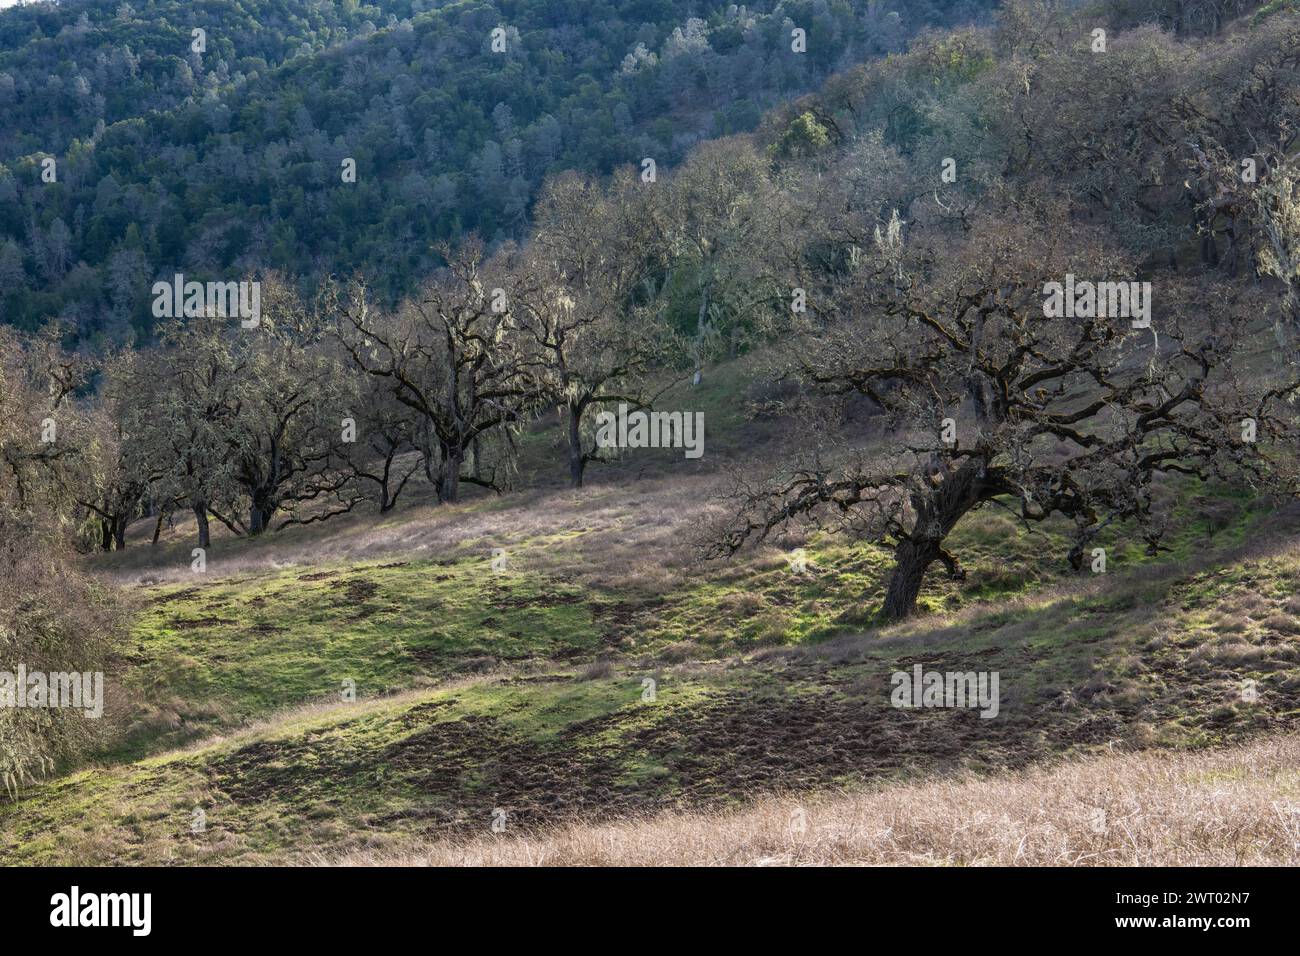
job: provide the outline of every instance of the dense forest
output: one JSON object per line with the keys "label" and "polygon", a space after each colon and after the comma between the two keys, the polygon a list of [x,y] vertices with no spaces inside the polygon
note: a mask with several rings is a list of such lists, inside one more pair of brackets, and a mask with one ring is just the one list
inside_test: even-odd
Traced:
{"label": "dense forest", "polygon": [[276,269],[311,287],[324,273],[362,271],[389,303],[441,263],[431,247],[474,232],[490,243],[523,236],[538,186],[548,174],[567,169],[599,174],[649,158],[667,170],[700,140],[754,128],[764,109],[873,54],[897,51],[922,26],[975,20],[987,12],[988,3],[762,2],[747,6],[663,0],[609,0],[599,3],[460,2],[456,3],[174,2],[144,4],[75,2],[8,10],[0,27],[0,320],[31,331],[57,318],[74,340],[98,348],[153,338],[147,290],[154,279],[180,271],[201,279],[229,279],[261,269]]}

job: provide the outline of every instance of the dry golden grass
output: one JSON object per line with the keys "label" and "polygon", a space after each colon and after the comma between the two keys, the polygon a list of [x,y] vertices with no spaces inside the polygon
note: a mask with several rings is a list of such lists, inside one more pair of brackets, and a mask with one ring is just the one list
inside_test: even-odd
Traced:
{"label": "dry golden grass", "polygon": [[345,865],[639,866],[644,865],[1017,865],[1046,866],[1118,865],[1295,865],[1300,863],[1300,739],[1278,737],[1227,750],[1176,754],[1154,752],[1103,757],[991,779],[948,779],[886,787],[875,792],[796,798],[763,798],[744,810],[725,813],[676,813],[643,820],[596,825],[575,825],[527,836],[487,835],[467,841],[372,849],[312,862]]}

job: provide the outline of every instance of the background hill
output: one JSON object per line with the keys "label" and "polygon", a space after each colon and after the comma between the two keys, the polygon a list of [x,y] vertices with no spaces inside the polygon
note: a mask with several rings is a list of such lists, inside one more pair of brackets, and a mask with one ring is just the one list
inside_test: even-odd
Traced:
{"label": "background hill", "polygon": [[[8,10],[0,23],[0,269],[0,320],[31,330],[58,315],[78,339],[110,344],[151,337],[148,286],[179,271],[207,280],[277,268],[312,285],[324,273],[361,271],[391,300],[438,264],[430,244],[476,231],[489,240],[523,235],[536,189],[546,175],[569,168],[598,174],[651,157],[666,170],[700,139],[752,129],[767,106],[815,85],[836,69],[901,47],[922,26],[976,20],[992,5],[984,0],[947,4],[910,0],[890,5],[814,2],[755,3],[743,6],[667,0],[606,0],[602,2],[344,2],[83,2]],[[42,182],[40,162],[50,156],[58,162],[58,183]],[[807,53],[791,52],[794,28],[806,30]],[[503,26],[505,52],[492,53],[490,31]],[[343,183],[341,162],[356,160],[356,183]],[[205,53],[192,50],[194,28],[205,30]]]}

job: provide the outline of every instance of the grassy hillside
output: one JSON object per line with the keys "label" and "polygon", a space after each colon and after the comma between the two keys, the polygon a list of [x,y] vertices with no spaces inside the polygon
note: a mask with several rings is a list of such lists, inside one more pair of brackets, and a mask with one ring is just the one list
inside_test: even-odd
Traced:
{"label": "grassy hillside", "polygon": [[[84,771],[36,788],[0,810],[5,835],[0,850],[7,862],[215,860],[244,862],[367,845],[372,839],[473,833],[487,826],[498,807],[518,826],[699,806],[729,806],[758,793],[819,790],[961,770],[1005,772],[1050,759],[1112,749],[1200,748],[1270,731],[1293,732],[1300,713],[1300,626],[1296,625],[1300,548],[1250,548],[1232,566],[1168,567],[1023,596],[1001,606],[928,617],[910,625],[783,648],[672,663],[648,653],[575,668],[544,659],[385,698],[375,693],[419,644],[413,641],[400,653],[371,653],[368,674],[322,637],[318,681],[308,679],[289,648],[248,648],[231,661],[231,645],[214,639],[182,668],[169,653],[135,674],[169,675],[173,693],[214,693],[236,713],[328,685],[330,674],[358,673],[359,700],[313,705],[191,749]],[[995,670],[1001,673],[1002,713],[984,722],[974,712],[899,711],[888,706],[889,673],[918,664],[944,670]],[[581,623],[569,633],[580,653],[588,604],[559,605]],[[208,815],[205,835],[187,830],[195,807]],[[1258,681],[1258,701],[1242,702],[1245,679]],[[467,637],[448,620],[445,633]],[[160,651],[176,640],[157,638]]]}
{"label": "grassy hillside", "polygon": [[[0,805],[0,856],[7,862],[268,861],[478,834],[500,809],[514,829],[687,808],[729,808],[765,793],[806,793],[965,772],[998,773],[1098,751],[1205,747],[1293,729],[1300,714],[1300,547],[1293,542],[1300,514],[1191,487],[1171,489],[1185,522],[1171,554],[1149,560],[1119,532],[1102,542],[1113,553],[1107,575],[1065,573],[1062,529],[1031,534],[995,510],[967,523],[953,541],[970,573],[965,582],[931,581],[925,615],[899,626],[872,626],[888,554],[841,540],[802,541],[808,567],[793,571],[788,550],[767,549],[730,563],[696,563],[688,546],[714,508],[718,474],[666,457],[627,459],[582,493],[553,489],[435,509],[418,500],[389,519],[290,531],[268,541],[220,541],[203,576],[189,572],[187,540],[129,549],[96,566],[127,589],[137,613],[112,677],[123,729],[91,767],[36,787]],[[1000,717],[982,721],[974,711],[900,711],[889,706],[890,673],[919,664],[931,669],[1000,672]],[[751,373],[744,364],[711,377],[715,395],[743,390]],[[754,425],[738,417],[717,426],[720,448]],[[190,832],[195,809],[207,815],[204,833]],[[1242,700],[1245,680],[1257,681],[1257,700]]]}

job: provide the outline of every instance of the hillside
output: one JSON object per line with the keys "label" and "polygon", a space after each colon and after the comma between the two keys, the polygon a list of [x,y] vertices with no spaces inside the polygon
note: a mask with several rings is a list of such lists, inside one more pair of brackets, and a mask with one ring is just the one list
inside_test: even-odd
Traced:
{"label": "hillside", "polygon": [[960,778],[938,784],[889,786],[816,800],[768,798],[740,812],[668,814],[651,819],[551,829],[532,836],[424,843],[417,841],[310,860],[338,865],[473,866],[818,866],[841,865],[1014,866],[1295,866],[1298,850],[1295,740],[1285,737],[1270,743],[1187,754],[1150,754],[1097,757],[1019,776],[976,780]]}
{"label": "hillside", "polygon": [[[0,300],[15,328],[0,326],[0,855],[4,865],[551,864],[1295,865],[1300,648],[1300,11],[1289,4],[1015,0],[986,5],[776,3],[747,7],[636,0],[597,3],[154,3],[138,8],[79,3],[0,14],[0,99],[13,66],[19,121],[0,128]],[[117,97],[70,111],[58,90],[111,83],[128,36],[147,48]],[[214,18],[206,60],[160,53],[206,11]],[[50,699],[79,675],[103,675],[102,714]],[[41,187],[32,136],[63,144],[59,180]],[[46,682],[45,701],[13,703],[8,668]],[[814,55],[787,64],[787,37],[803,23]],[[345,158],[357,158],[357,182],[336,180]]]}
{"label": "hillside", "polygon": [[[384,2],[371,5],[262,0],[238,3],[78,1],[8,10],[0,19],[0,229],[0,320],[32,331],[56,314],[93,348],[149,340],[156,330],[146,291],[154,279],[184,272],[216,280],[275,268],[311,283],[320,272],[366,272],[389,299],[408,292],[440,263],[430,244],[476,232],[489,240],[520,237],[543,177],[567,168],[598,174],[651,157],[666,170],[701,139],[752,129],[766,107],[813,87],[835,69],[899,47],[923,25],[968,21],[986,12],[986,2],[936,5],[914,0],[860,19],[848,3],[725,4],[620,0],[597,3]],[[790,52],[796,22],[810,37],[805,54]],[[55,160],[55,182],[44,180],[46,159]],[[353,160],[355,176],[344,180],[343,160]],[[491,46],[495,29],[503,29],[501,52]]]}
{"label": "hillside", "polygon": [[[137,611],[110,682],[131,723],[91,768],[34,788],[0,807],[5,862],[267,862],[477,834],[504,808],[512,829],[658,813],[673,807],[727,810],[761,793],[811,794],[974,773],[987,778],[1093,754],[1169,749],[1190,751],[1294,731],[1300,716],[1299,511],[1272,511],[1230,496],[1185,491],[1186,534],[1172,555],[1155,562],[1120,546],[1109,574],[1081,581],[1039,559],[1057,531],[1029,535],[995,514],[966,527],[956,540],[970,573],[967,583],[937,585],[924,618],[882,629],[869,626],[886,553],[812,538],[803,545],[809,569],[793,573],[788,552],[769,550],[732,564],[700,566],[683,549],[710,508],[718,473],[686,474],[659,452],[661,475],[638,478],[632,462],[580,495],[559,489],[438,509],[416,502],[386,521],[287,532],[271,542],[220,542],[203,577],[189,571],[185,528],[177,545],[123,552],[98,567],[128,589]],[[918,665],[944,670],[992,670],[1002,674],[1000,719],[986,722],[973,712],[908,712],[889,707],[888,674]],[[744,385],[745,369],[722,369],[707,387],[720,397]],[[1243,704],[1241,686],[1256,680],[1260,700]],[[205,813],[205,834],[188,830],[195,809]],[[492,570],[494,548],[507,551],[507,569]],[[354,682],[355,702],[341,700],[344,681]]]}

